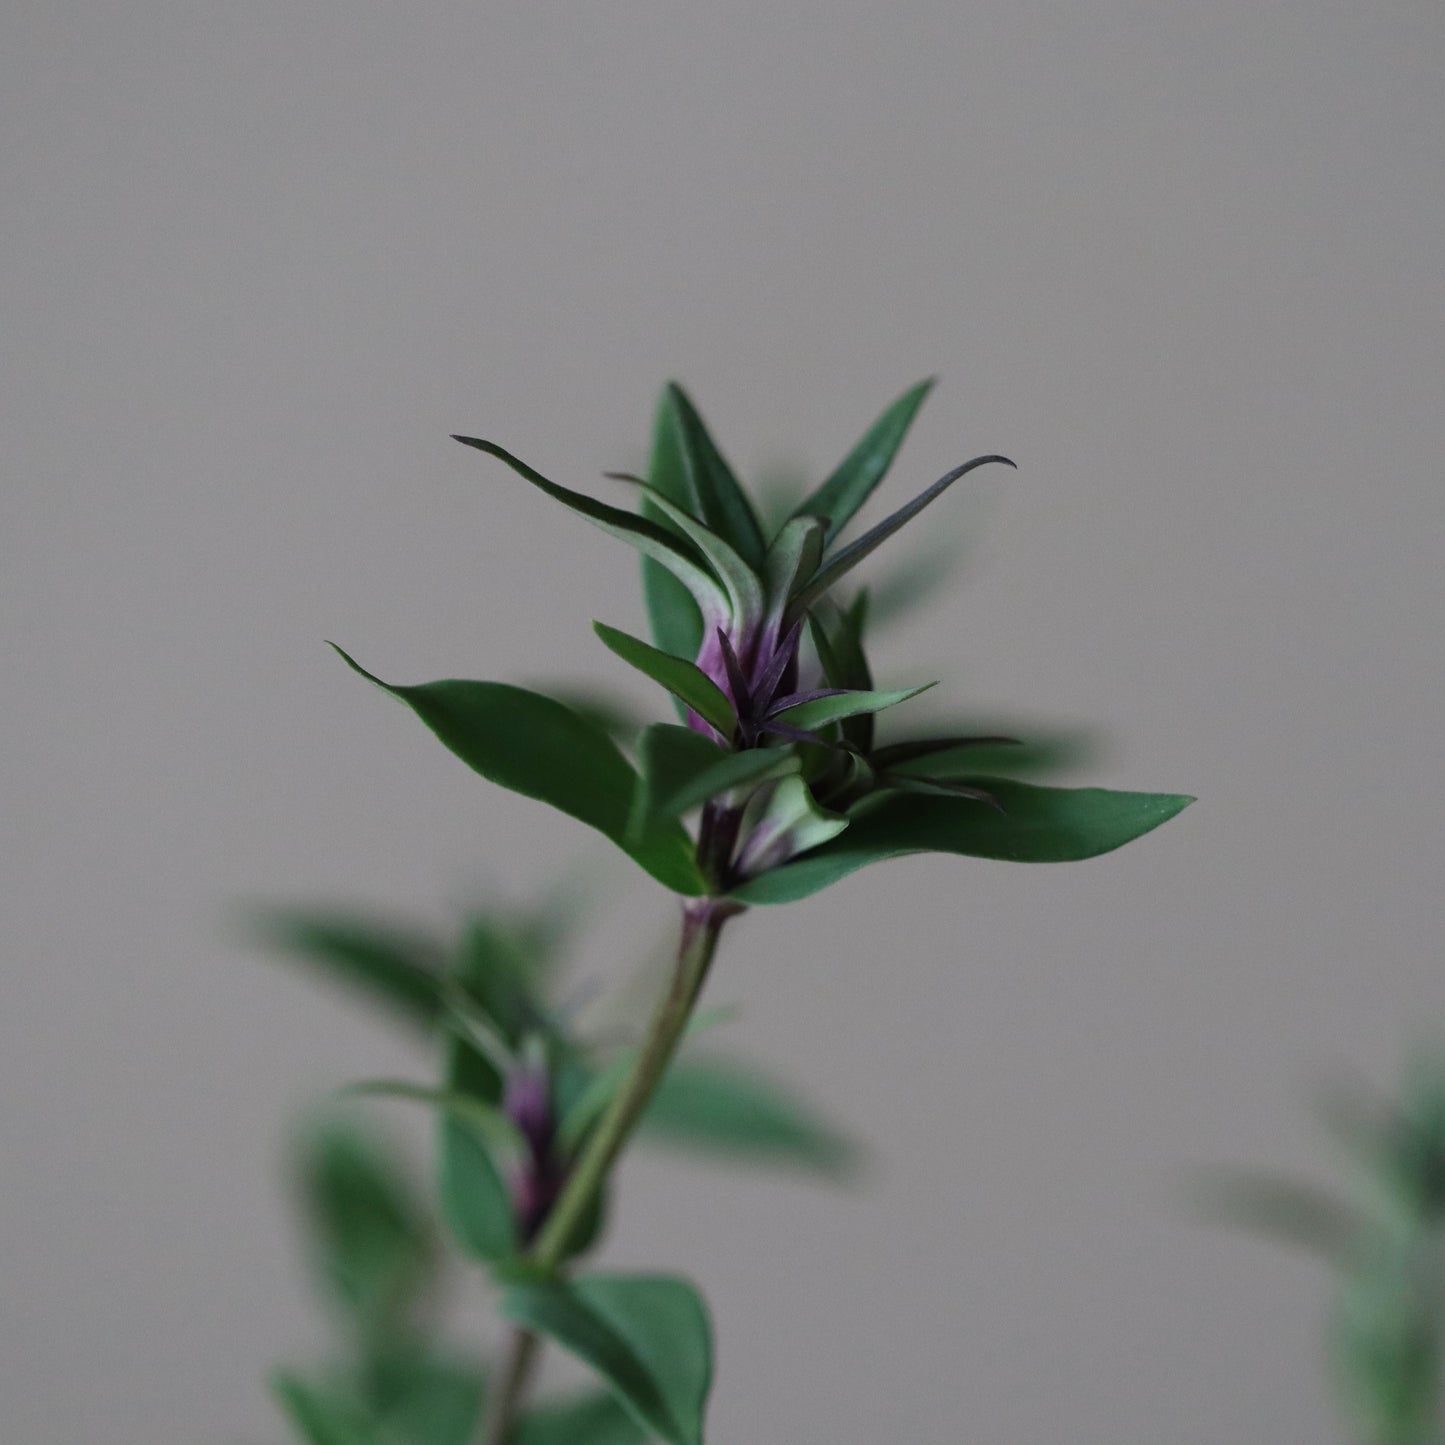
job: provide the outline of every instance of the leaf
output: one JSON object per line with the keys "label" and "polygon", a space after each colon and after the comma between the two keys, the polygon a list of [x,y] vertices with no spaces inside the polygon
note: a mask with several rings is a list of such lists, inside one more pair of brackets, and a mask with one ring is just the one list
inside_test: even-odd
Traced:
{"label": "leaf", "polygon": [[704,1407],[711,1379],[711,1334],[705,1307],[696,1290],[683,1279],[661,1275],[600,1275],[582,1276],[570,1282],[534,1282],[515,1285],[503,1298],[501,1308],[506,1317],[552,1339],[596,1371],[618,1399],[641,1424],[671,1445],[701,1445]]}
{"label": "leaf", "polygon": [[631,544],[646,556],[661,564],[689,590],[703,611],[725,609],[725,599],[717,583],[679,543],[674,536],[652,521],[556,484],[499,446],[483,439],[454,435],[454,440],[483,451],[499,459],[542,491],[607,532]]}
{"label": "leaf", "polygon": [[640,1123],[648,1138],[748,1161],[793,1164],[832,1175],[844,1173],[851,1161],[851,1148],[836,1131],[791,1097],[783,1087],[749,1070],[719,1059],[699,1060],[682,1059],[670,1066]]}
{"label": "leaf", "polygon": [[[438,1121],[437,1189],[441,1214],[457,1243],[473,1257],[488,1263],[507,1259],[515,1253],[518,1243],[516,1221],[510,1191],[484,1138],[471,1123],[446,1110]],[[463,1040],[454,1038],[447,1045],[445,1075],[449,1090],[486,1107],[471,1091],[475,1083],[490,1087],[494,1081],[490,1065]]]}
{"label": "leaf", "polygon": [[599,622],[593,622],[594,631],[610,650],[666,689],[719,731],[724,738],[731,738],[736,728],[736,719],[733,707],[726,694],[693,663],[666,653],[626,633]]}
{"label": "leaf", "polygon": [[526,1154],[526,1143],[521,1133],[506,1113],[481,1099],[459,1089],[440,1089],[401,1080],[367,1080],[348,1085],[343,1092],[357,1096],[384,1098],[420,1103],[434,1108],[468,1130],[492,1152],[506,1159],[520,1158]]}
{"label": "leaf", "polygon": [[508,1436],[508,1445],[645,1445],[651,1435],[608,1393],[588,1391],[533,1406],[515,1422]]}
{"label": "leaf", "polygon": [[1302,1248],[1337,1266],[1347,1265],[1363,1233],[1362,1222],[1351,1207],[1313,1185],[1262,1171],[1210,1171],[1198,1177],[1194,1192],[1197,1207],[1207,1219]]}
{"label": "leaf", "polygon": [[679,782],[675,790],[657,800],[653,813],[659,818],[678,817],[725,792],[781,777],[797,769],[799,761],[792,748],[757,747],[734,753],[725,753],[709,767],[696,772],[689,778]]}
{"label": "leaf", "polygon": [[[643,589],[652,640],[664,652],[693,659],[698,655],[705,629],[700,607],[688,588],[659,563],[644,555],[642,562]],[[680,505],[690,504],[689,484],[676,423],[675,410],[669,391],[663,390],[654,418],[653,447],[648,473],[650,488]],[[655,522],[663,516],[644,495],[641,507],[643,516]]]}
{"label": "leaf", "polygon": [[853,808],[847,831],[813,851],[735,888],[731,896],[744,903],[782,903],[809,896],[865,865],[910,853],[934,851],[1019,862],[1057,862],[1081,860],[1111,851],[1159,826],[1194,801],[1188,796],[1040,787],[997,778],[974,778],[969,780],[991,793],[1004,810],[1002,814],[981,803],[963,799],[895,793],[876,795]]}
{"label": "leaf", "polygon": [[385,1150],[366,1133],[349,1124],[330,1119],[314,1130],[302,1148],[298,1170],[300,1190],[315,1266],[341,1305],[354,1317],[367,1335],[384,1330],[413,1306],[431,1278],[433,1259],[430,1223],[405,1176]]}
{"label": "leaf", "polygon": [[271,1379],[271,1389],[280,1406],[307,1445],[369,1445],[373,1437],[366,1414],[360,1403],[347,1393],[308,1381],[291,1371],[279,1371]]}
{"label": "leaf", "polygon": [[937,684],[929,683],[915,688],[890,691],[876,691],[868,690],[846,691],[800,703],[776,712],[772,716],[795,727],[814,729],[860,714],[878,712],[917,696]]}
{"label": "leaf", "polygon": [[647,483],[622,473],[612,473],[614,477],[635,482],[652,503],[703,556],[726,592],[735,626],[740,629],[755,624],[763,614],[763,584],[754,568],[722,537],[660,493],[653,492]]}
{"label": "leaf", "polygon": [[780,630],[790,596],[811,578],[821,559],[825,524],[821,518],[809,516],[796,516],[786,524],[768,551],[765,562],[765,572],[767,587],[767,620],[776,633]]}
{"label": "leaf", "polygon": [[932,502],[955,481],[976,468],[989,463],[997,462],[1013,467],[1014,463],[1002,456],[988,455],[972,459],[947,473],[910,502],[837,553],[823,565],[807,586],[794,598],[790,612],[792,616],[800,616],[885,540]]}
{"label": "leaf", "polygon": [[717,534],[729,542],[753,570],[761,570],[765,549],[761,530],[748,500],[714,442],[695,407],[679,384],[672,382],[666,388],[665,403],[671,410],[679,441],[679,449],[697,515]]}
{"label": "leaf", "polygon": [[[455,958],[447,992],[448,1002],[483,1028],[489,1023],[509,1051],[515,1052],[527,1034],[552,1032],[552,1022],[541,997],[549,964],[545,941],[523,924],[491,913],[473,913],[467,920]],[[495,1102],[500,1096],[500,1070],[495,1091],[481,1091],[479,1095]],[[477,1051],[487,1055],[487,1047]]]}
{"label": "leaf", "polygon": [[366,995],[411,1022],[430,1028],[439,1014],[440,948],[430,937],[359,916],[297,908],[266,908],[254,911],[248,919],[249,930],[262,945],[286,953]]}
{"label": "leaf", "polygon": [[673,724],[653,724],[646,729],[639,740],[638,756],[641,778],[633,824],[637,829],[645,828],[657,818],[656,801],[670,795],[730,756],[709,739],[694,729]]}
{"label": "leaf", "polygon": [[827,542],[832,542],[866,501],[888,470],[917,412],[935,383],[931,378],[912,387],[895,401],[875,422],[838,467],[794,512],[794,516],[805,514],[828,519]]}
{"label": "leaf", "polygon": [[475,1439],[481,1420],[487,1382],[478,1368],[459,1361],[415,1356],[385,1360],[372,1370],[373,1384],[381,1398],[381,1417],[375,1438],[386,1445],[468,1445]]}
{"label": "leaf", "polygon": [[445,746],[478,773],[501,786],[548,803],[601,831],[665,886],[689,897],[706,891],[690,840],[678,824],[662,825],[636,840],[627,834],[637,776],[616,745],[602,730],[548,697],[506,684],[449,680],[414,686],[393,686],[378,679],[337,648],[346,664],[412,709]]}

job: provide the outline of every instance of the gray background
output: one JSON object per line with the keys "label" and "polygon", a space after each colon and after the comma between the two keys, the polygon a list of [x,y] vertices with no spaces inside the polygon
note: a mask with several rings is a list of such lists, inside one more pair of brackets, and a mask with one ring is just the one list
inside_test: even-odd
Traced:
{"label": "gray background", "polygon": [[[445,434],[490,434],[565,481],[602,490],[601,468],[637,464],[660,380],[683,377],[741,470],[823,472],[886,401],[921,374],[943,377],[887,488],[895,502],[966,454],[1007,450],[1021,471],[968,483],[929,516],[971,544],[957,582],[883,654],[887,682],[943,675],[935,709],[1100,725],[1109,743],[1086,776],[1107,784],[1197,792],[1203,801],[1142,845],[1079,867],[1034,869],[936,859],[878,867],[809,902],[735,925],[711,997],[745,1006],[731,1043],[797,1082],[872,1145],[873,1169],[855,1192],[638,1159],[628,1165],[612,1262],[689,1268],[713,1300],[720,1343],[712,1438],[720,1442],[1302,1442],[1340,1440],[1320,1356],[1329,1280],[1311,1261],[1198,1225],[1182,1202],[1189,1168],[1217,1161],[1332,1169],[1311,1092],[1340,1071],[1392,1084],[1407,1048],[1445,1022],[1441,973],[1442,269],[1445,21],[1436,3],[532,4],[177,4],[11,5],[0,49],[4,263],[4,1008],[0,1015],[0,1435],[26,1445],[280,1440],[262,1372],[321,1345],[279,1180],[287,1119],[347,1076],[421,1067],[392,1035],[246,950],[227,929],[239,897],[330,898],[437,920],[481,888],[523,901],[564,863],[607,849],[568,820],[481,784],[321,648],[333,636],[388,678],[582,676],[646,700],[589,634],[591,617],[639,627],[632,557]],[[612,897],[581,970],[611,980],[670,926],[666,899],[610,861],[598,886]]]}

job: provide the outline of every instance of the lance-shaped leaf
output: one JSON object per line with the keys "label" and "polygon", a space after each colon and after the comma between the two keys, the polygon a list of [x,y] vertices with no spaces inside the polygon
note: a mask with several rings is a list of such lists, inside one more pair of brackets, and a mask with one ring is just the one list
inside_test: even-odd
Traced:
{"label": "lance-shaped leaf", "polygon": [[715,532],[727,540],[753,569],[761,569],[764,555],[764,541],[758,521],[747,498],[707,430],[702,418],[682,388],[675,382],[667,385],[664,405],[670,409],[678,432],[680,453],[697,515]]}
{"label": "lance-shaped leaf", "polygon": [[972,459],[947,473],[910,502],[837,553],[827,561],[794,599],[790,609],[790,617],[800,616],[884,541],[926,507],[962,476],[983,465],[996,462],[1013,467],[1014,463],[1004,456],[989,455]]}
{"label": "lance-shaped leaf", "polygon": [[800,762],[793,749],[758,747],[735,753],[723,753],[708,767],[700,768],[687,777],[678,777],[674,789],[659,796],[654,806],[654,815],[659,818],[678,817],[722,794],[781,777],[798,770]]}
{"label": "lance-shaped leaf", "polygon": [[[869,592],[862,588],[847,609],[839,609],[825,602],[824,606],[837,617],[830,627],[824,625],[815,611],[808,613],[810,633],[829,686],[849,690],[873,690],[873,682],[862,641],[869,603]],[[844,721],[841,729],[844,740],[864,754],[870,753],[874,743],[875,727],[872,713],[862,713]]]}
{"label": "lance-shaped leaf", "polygon": [[502,1298],[503,1315],[555,1341],[595,1370],[619,1401],[643,1426],[669,1445],[702,1445],[703,1412],[711,1378],[711,1334],[705,1307],[695,1288],[681,1278],[659,1275],[598,1275],[561,1282],[518,1283]]}
{"label": "lance-shaped leaf", "polygon": [[664,567],[686,586],[704,615],[726,616],[726,599],[719,585],[673,535],[654,522],[597,500],[553,482],[498,445],[482,439],[457,435],[453,439],[496,457],[545,493],[593,523],[604,531],[625,541]]}
{"label": "lance-shaped leaf", "polygon": [[280,1370],[271,1379],[272,1393],[305,1445],[357,1445],[372,1439],[371,1422],[364,1406],[352,1392],[331,1384],[310,1381],[293,1372]]}
{"label": "lance-shaped leaf", "polygon": [[651,1434],[609,1393],[586,1391],[561,1399],[542,1402],[528,1410],[513,1425],[508,1437],[509,1445],[607,1445],[645,1445]]}
{"label": "lance-shaped leaf", "polygon": [[753,625],[761,618],[763,610],[763,584],[756,571],[726,540],[662,494],[655,492],[642,480],[623,473],[609,473],[612,477],[632,482],[640,488],[650,501],[702,555],[726,592],[735,626],[740,629]]}
{"label": "lance-shaped leaf", "polygon": [[838,467],[795,511],[794,515],[808,514],[828,520],[827,542],[832,542],[866,501],[888,470],[915,416],[934,384],[934,379],[928,379],[909,389],[879,417]]}
{"label": "lance-shaped leaf", "polygon": [[414,686],[392,686],[373,676],[338,648],[347,665],[411,708],[441,742],[475,771],[499,785],[550,804],[601,831],[655,878],[680,894],[696,895],[706,891],[690,840],[679,825],[662,825],[635,839],[627,832],[638,777],[613,741],[601,729],[548,697],[506,684],[452,680]]}
{"label": "lance-shaped leaf", "polygon": [[[451,1234],[468,1254],[490,1264],[513,1256],[519,1242],[512,1197],[486,1134],[475,1126],[474,1121],[447,1110],[438,1121],[437,1191],[441,1212]],[[497,1081],[491,1064],[462,1038],[452,1038],[446,1045],[444,1076],[449,1092],[471,1099],[485,1109]],[[516,1144],[502,1140],[498,1131],[497,1153],[510,1154]]]}
{"label": "lance-shaped leaf", "polygon": [[736,719],[732,705],[724,692],[692,662],[671,655],[619,630],[595,621],[594,630],[606,646],[618,656],[669,691],[727,738],[735,731]]}
{"label": "lance-shaped leaf", "polygon": [[937,684],[931,682],[912,689],[885,691],[860,690],[832,693],[779,709],[770,715],[795,727],[814,729],[860,714],[880,712],[920,694]]}
{"label": "lance-shaped leaf", "polygon": [[265,946],[284,952],[374,999],[408,1021],[430,1028],[439,1014],[441,949],[431,937],[358,916],[299,908],[267,908],[253,912],[248,920],[250,931]]}
{"label": "lance-shaped leaf", "polygon": [[835,1176],[847,1171],[853,1152],[841,1135],[781,1087],[752,1070],[718,1059],[696,1060],[684,1058],[671,1065],[640,1122],[647,1138],[748,1162],[790,1164]]}
{"label": "lance-shaped leaf", "polygon": [[781,903],[809,896],[868,864],[912,853],[932,851],[1019,862],[1057,862],[1081,860],[1111,851],[1156,828],[1194,801],[1189,796],[1086,789],[1044,788],[999,778],[974,778],[969,781],[993,795],[1002,811],[968,799],[895,793],[875,795],[850,810],[848,831],[809,853],[737,887],[732,895],[744,903]]}
{"label": "lance-shaped leaf", "polygon": [[369,1337],[383,1331],[409,1311],[431,1279],[433,1257],[430,1222],[403,1172],[375,1140],[352,1125],[331,1119],[318,1128],[306,1142],[299,1161],[300,1190],[315,1267],[340,1303]]}
{"label": "lance-shaped leaf", "polygon": [[508,1161],[525,1157],[526,1142],[517,1126],[503,1111],[481,1098],[460,1089],[440,1089],[403,1080],[378,1079],[361,1081],[347,1086],[344,1092],[356,1096],[383,1098],[419,1103],[439,1110],[442,1114],[473,1133],[495,1155]]}
{"label": "lance-shaped leaf", "polygon": [[[652,641],[661,649],[674,655],[696,658],[704,635],[704,622],[699,606],[689,589],[659,563],[644,555],[642,559],[643,590]],[[675,408],[668,391],[664,390],[654,417],[652,452],[647,475],[652,489],[684,507],[690,503],[690,490],[679,439]],[[663,515],[644,496],[641,508],[643,516],[657,522]]]}
{"label": "lance-shaped leaf", "polygon": [[768,551],[765,566],[765,577],[767,593],[767,620],[774,633],[780,633],[789,600],[813,575],[821,560],[825,523],[821,518],[803,515],[792,518],[784,527]]}

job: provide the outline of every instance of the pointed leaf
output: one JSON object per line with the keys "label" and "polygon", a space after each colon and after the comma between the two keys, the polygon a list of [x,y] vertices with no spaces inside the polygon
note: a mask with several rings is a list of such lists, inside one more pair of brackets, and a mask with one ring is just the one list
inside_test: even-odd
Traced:
{"label": "pointed leaf", "polygon": [[963,799],[894,793],[875,795],[850,810],[850,828],[836,839],[733,890],[733,896],[744,903],[780,903],[806,897],[865,865],[914,852],[933,851],[1020,862],[1074,861],[1106,853],[1146,833],[1181,812],[1193,799],[1187,796],[1039,787],[999,778],[973,778],[975,784],[991,793],[1004,809],[1003,815],[981,803]]}
{"label": "pointed leaf", "polygon": [[718,585],[674,536],[652,521],[556,484],[499,446],[483,439],[456,435],[453,439],[496,457],[545,493],[593,523],[604,531],[625,541],[664,567],[688,589],[703,612],[718,612],[725,607],[725,599]]}
{"label": "pointed leaf", "polygon": [[267,908],[255,911],[248,920],[249,929],[262,945],[284,952],[374,999],[410,1021],[430,1028],[438,1016],[441,950],[432,938],[359,916],[305,909]]}
{"label": "pointed leaf", "polygon": [[[476,1259],[491,1263],[512,1257],[519,1242],[512,1196],[485,1137],[469,1122],[447,1111],[438,1121],[437,1195],[443,1218],[460,1247]],[[443,1078],[450,1093],[476,1101],[482,1108],[499,1103],[502,1084],[493,1065],[464,1039],[453,1037],[445,1045]]]}
{"label": "pointed leaf", "polygon": [[514,1424],[508,1438],[508,1445],[645,1445],[651,1435],[612,1395],[601,1392],[586,1391],[561,1399],[543,1402],[526,1411]]}
{"label": "pointed leaf", "polygon": [[371,675],[337,647],[346,664],[412,709],[441,742],[475,771],[499,785],[551,804],[602,832],[668,888],[688,896],[706,891],[688,836],[677,824],[662,826],[635,840],[627,832],[638,777],[607,733],[548,697],[506,684],[450,680],[415,686],[392,686]]}
{"label": "pointed leaf", "polygon": [[728,739],[736,729],[736,718],[730,701],[718,686],[693,663],[666,653],[626,633],[595,621],[594,630],[606,646],[618,656],[672,693]]}
{"label": "pointed leaf", "polygon": [[660,493],[653,492],[646,482],[614,472],[610,475],[634,482],[661,515],[667,518],[707,561],[712,573],[722,585],[727,595],[735,627],[741,631],[761,620],[763,612],[763,584],[757,573],[725,539]]}
{"label": "pointed leaf", "polygon": [[843,691],[790,706],[773,715],[794,726],[813,729],[863,713],[876,713],[919,695],[937,684],[929,683],[916,688],[890,691]]}
{"label": "pointed leaf", "polygon": [[306,1380],[294,1372],[280,1371],[272,1377],[271,1386],[274,1396],[306,1445],[368,1445],[373,1438],[366,1412],[360,1403],[347,1392]]}
{"label": "pointed leaf", "polygon": [[800,514],[792,518],[784,527],[768,551],[765,563],[768,622],[779,631],[789,599],[811,578],[820,563],[826,526],[822,518]]}
{"label": "pointed leaf", "polygon": [[833,473],[796,510],[794,515],[805,514],[828,519],[827,542],[832,542],[866,501],[888,470],[915,416],[934,384],[934,379],[928,379],[909,389],[883,413]]}
{"label": "pointed leaf", "polygon": [[996,462],[1013,467],[1014,463],[1002,456],[990,455],[972,459],[947,473],[913,500],[837,553],[821,567],[810,582],[794,599],[789,615],[799,616],[883,542],[933,501],[954,482],[971,471],[985,464]]}
{"label": "pointed leaf", "polygon": [[796,1100],[781,1086],[752,1071],[719,1059],[695,1060],[684,1058],[671,1065],[641,1120],[641,1127],[649,1139],[719,1154],[747,1162],[792,1164],[836,1175],[847,1170],[852,1149],[840,1135]]}
{"label": "pointed leaf", "polygon": [[713,441],[693,404],[678,383],[669,383],[665,393],[677,426],[681,454],[696,514],[714,531],[727,540],[754,570],[761,570],[765,551],[762,533],[752,508],[732,472]]}
{"label": "pointed leaf", "polygon": [[429,1283],[433,1261],[430,1224],[404,1173],[375,1139],[352,1125],[334,1119],[325,1121],[308,1138],[299,1159],[299,1183],[315,1266],[339,1302],[370,1335],[406,1313]]}
{"label": "pointed leaf", "polygon": [[522,1158],[526,1152],[526,1141],[512,1120],[500,1109],[471,1094],[460,1090],[436,1088],[407,1081],[382,1079],[362,1081],[346,1086],[343,1092],[350,1095],[385,1098],[419,1103],[433,1107],[472,1132],[493,1153],[505,1159]]}
{"label": "pointed leaf", "polygon": [[697,771],[690,777],[679,781],[673,791],[657,800],[653,811],[658,818],[676,818],[724,793],[784,776],[800,767],[797,755],[791,748],[757,747],[734,753],[723,753],[710,767]]}
{"label": "pointed leaf", "polygon": [[[689,590],[659,563],[644,555],[642,562],[643,590],[652,641],[663,651],[679,656],[697,658],[704,634],[704,622],[699,606]],[[648,471],[649,486],[679,505],[689,505],[689,485],[681,451],[674,409],[669,393],[664,389],[654,416],[652,453]],[[643,516],[657,523],[662,515],[644,496],[641,507]]]}
{"label": "pointed leaf", "polygon": [[673,724],[652,724],[645,730],[638,743],[638,761],[641,778],[633,826],[641,830],[653,823],[660,815],[656,805],[658,801],[685,787],[700,773],[704,773],[731,756],[702,734],[694,729]]}
{"label": "pointed leaf", "polygon": [[711,1336],[705,1307],[695,1288],[680,1278],[658,1275],[596,1275],[580,1277],[568,1283],[521,1283],[502,1298],[503,1315],[550,1338],[594,1369],[635,1419],[670,1445],[701,1445],[704,1407],[711,1379]]}

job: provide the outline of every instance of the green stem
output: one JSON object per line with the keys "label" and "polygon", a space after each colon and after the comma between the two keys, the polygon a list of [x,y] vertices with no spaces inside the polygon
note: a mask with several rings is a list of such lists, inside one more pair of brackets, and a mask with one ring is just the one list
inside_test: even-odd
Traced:
{"label": "green stem", "polygon": [[684,1031],[706,977],[723,924],[742,909],[738,904],[714,898],[685,901],[682,934],[673,975],[655,1010],[633,1066],[587,1140],[529,1254],[530,1261],[546,1271],[555,1271],[565,1260],[569,1246],[602,1189],[613,1166],[665,1072]]}
{"label": "green stem", "polygon": [[536,1363],[540,1341],[533,1331],[519,1327],[512,1332],[504,1373],[488,1399],[485,1425],[482,1438],[486,1445],[504,1445],[516,1410],[524,1396]]}

